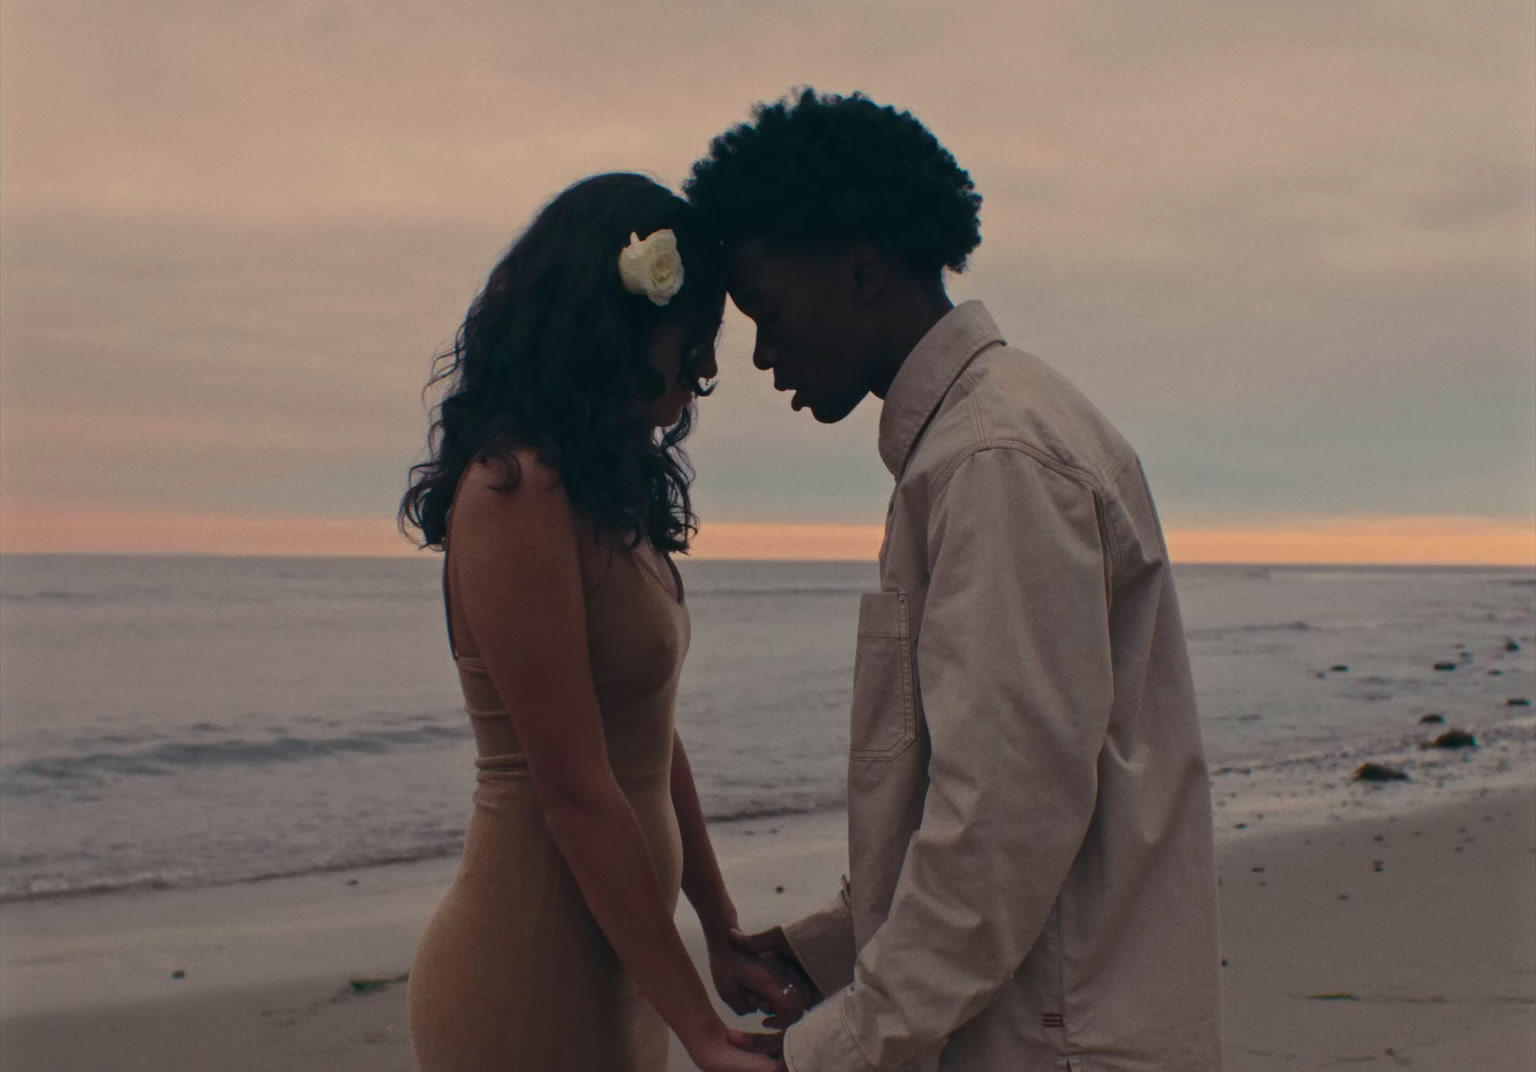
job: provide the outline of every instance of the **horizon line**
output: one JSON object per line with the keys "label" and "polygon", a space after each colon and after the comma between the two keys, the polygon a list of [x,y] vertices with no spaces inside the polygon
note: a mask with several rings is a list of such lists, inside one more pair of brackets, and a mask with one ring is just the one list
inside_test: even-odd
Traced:
{"label": "horizon line", "polygon": [[[358,553],[343,551],[294,552],[107,550],[16,550],[0,547],[0,558],[87,558],[319,560],[385,562],[420,561],[441,553],[435,549],[414,553]],[[1345,561],[1311,560],[1269,561],[1229,559],[1213,560],[1184,558],[1175,555],[1170,557],[1174,566],[1224,567],[1235,569],[1306,569],[1465,570],[1536,571],[1536,563],[1472,561]],[[876,564],[876,558],[815,558],[699,556],[684,552],[678,557],[685,562],[731,563]]]}
{"label": "horizon line", "polygon": [[[1379,515],[1375,516],[1298,518],[1285,521],[1169,526],[1164,533],[1170,558],[1176,562],[1218,565],[1358,565],[1536,567],[1536,518],[1525,520],[1457,515]],[[413,548],[391,520],[349,518],[254,517],[128,513],[73,509],[17,509],[8,506],[0,515],[0,552],[11,554],[170,555],[413,558],[433,552]],[[883,539],[884,526],[868,524],[713,522],[701,525],[689,557],[698,560],[775,561],[874,561]]]}

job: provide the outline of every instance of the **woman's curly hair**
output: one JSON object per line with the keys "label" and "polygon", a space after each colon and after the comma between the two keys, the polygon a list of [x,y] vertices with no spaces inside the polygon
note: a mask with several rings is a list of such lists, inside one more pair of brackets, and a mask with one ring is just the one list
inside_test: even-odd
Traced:
{"label": "woman's curly hair", "polygon": [[[474,462],[500,458],[510,469],[504,489],[515,486],[520,476],[513,450],[528,447],[558,476],[570,501],[602,531],[632,546],[644,538],[664,551],[685,551],[696,525],[688,492],[693,473],[679,445],[691,430],[692,405],[677,424],[657,436],[633,416],[636,401],[658,399],[668,386],[646,359],[652,331],[665,322],[683,322],[701,345],[712,344],[723,314],[725,279],[720,246],[685,200],[642,175],[615,172],[591,177],[568,188],[547,204],[491,272],[484,289],[474,300],[452,346],[437,357],[427,388],[448,381],[429,432],[429,459],[412,467],[410,483],[399,508],[400,527],[419,529],[423,545],[442,548],[451,501],[463,471]],[[674,231],[684,266],[684,286],[665,307],[624,290],[617,258],[634,233],[642,238],[662,228]],[[682,383],[702,395],[691,353],[684,357]]]}
{"label": "woman's curly hair", "polygon": [[861,239],[872,243],[923,280],[937,283],[946,267],[959,272],[980,242],[978,210],[981,202],[969,175],[912,114],[876,104],[860,93],[841,96],[806,89],[777,103],[756,105],[752,119],[714,138],[708,155],[696,163],[683,189],[706,223],[728,245],[760,237],[776,249],[808,250],[835,248]]}

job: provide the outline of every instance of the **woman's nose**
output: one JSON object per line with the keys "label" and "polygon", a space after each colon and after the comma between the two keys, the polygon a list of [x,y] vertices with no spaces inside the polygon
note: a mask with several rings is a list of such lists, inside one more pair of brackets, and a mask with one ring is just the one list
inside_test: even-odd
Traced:
{"label": "woman's nose", "polygon": [[755,345],[752,359],[755,366],[759,369],[765,371],[770,370],[775,362],[775,356],[770,348],[764,345],[759,338]]}

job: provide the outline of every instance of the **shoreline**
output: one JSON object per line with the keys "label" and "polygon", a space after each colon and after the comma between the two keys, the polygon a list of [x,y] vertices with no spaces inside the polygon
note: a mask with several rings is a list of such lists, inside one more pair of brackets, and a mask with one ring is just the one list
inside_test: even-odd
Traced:
{"label": "shoreline", "polygon": [[[1363,739],[1351,747],[1213,767],[1211,774],[1212,803],[1218,838],[1246,830],[1300,830],[1349,819],[1384,815],[1399,808],[1424,809],[1485,789],[1500,791],[1536,784],[1536,716],[1509,718],[1466,721],[1480,743],[1478,748],[1448,752],[1424,747],[1425,735],[1452,728],[1450,723],[1393,738]],[[428,866],[458,859],[463,841],[363,862],[343,861],[298,869],[201,881],[157,879],[29,891],[0,897],[0,915],[22,906],[222,890],[269,883],[343,876],[399,867]],[[844,815],[845,799],[805,810],[783,809],[706,820],[713,835],[757,824],[797,826]],[[1365,784],[1354,781],[1354,770],[1365,761],[1391,765],[1411,774],[1405,782]]]}
{"label": "shoreline", "polygon": [[[1525,778],[1480,785],[1349,787],[1332,818],[1296,827],[1280,814],[1235,830],[1217,807],[1229,1069],[1245,1072],[1359,1061],[1416,1068],[1527,1067],[1536,1059],[1536,826],[1536,788]],[[8,903],[0,907],[0,1065],[11,1071],[93,1067],[110,1039],[114,1069],[290,1069],[296,1072],[413,1068],[403,1021],[404,987],[394,982],[354,992],[353,979],[393,980],[408,968],[418,934],[451,878],[458,859],[444,858],[213,887],[139,891]],[[710,824],[717,852],[746,929],[760,928],[810,910],[832,894],[846,866],[846,819],[841,810]],[[702,936],[686,902],[677,917],[691,952],[702,957]],[[690,1067],[675,1045],[673,1069]]]}

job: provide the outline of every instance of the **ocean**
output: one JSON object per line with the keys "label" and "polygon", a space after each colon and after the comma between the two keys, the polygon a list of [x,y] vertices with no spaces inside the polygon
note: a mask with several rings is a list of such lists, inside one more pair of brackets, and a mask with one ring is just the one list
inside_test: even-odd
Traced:
{"label": "ocean", "polygon": [[[451,854],[458,850],[474,784],[473,747],[444,638],[437,560],[0,555],[0,901],[134,888],[217,884]],[[1304,808],[1366,758],[1400,765],[1419,787],[1536,773],[1536,575],[1531,570],[1185,566],[1176,570],[1217,803],[1229,811],[1262,783],[1274,807]],[[694,634],[677,717],[708,817],[722,822],[833,808],[842,803],[857,595],[878,584],[873,563],[682,562]],[[1419,747],[1448,725],[1472,731],[1480,747],[1453,753]],[[1419,722],[1438,713],[1444,727]]]}

